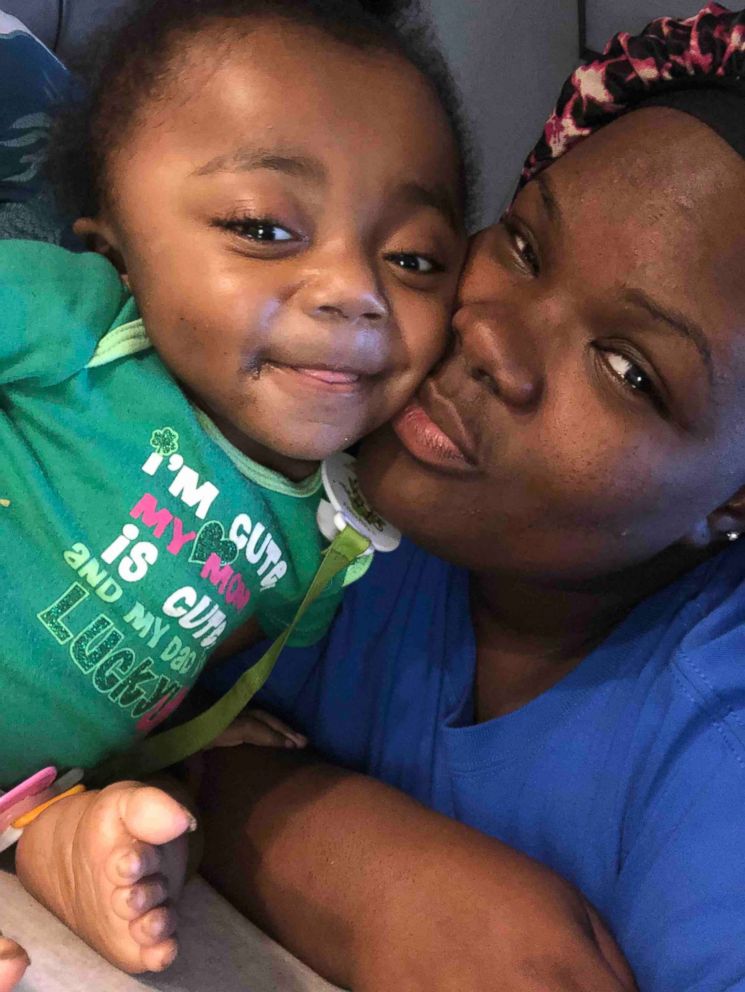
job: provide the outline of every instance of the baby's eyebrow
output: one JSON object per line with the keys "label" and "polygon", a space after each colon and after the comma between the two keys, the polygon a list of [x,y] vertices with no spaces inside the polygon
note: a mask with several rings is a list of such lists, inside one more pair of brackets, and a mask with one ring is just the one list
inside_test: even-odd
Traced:
{"label": "baby's eyebrow", "polygon": [[253,148],[240,148],[230,152],[216,156],[193,171],[192,176],[205,176],[220,172],[241,172],[265,169],[303,178],[318,184],[323,183],[327,177],[326,168],[318,159],[301,154],[278,152],[276,150],[260,149]]}
{"label": "baby's eyebrow", "polygon": [[443,215],[448,223],[456,233],[460,233],[463,227],[462,212],[458,210],[450,191],[446,186],[427,186],[417,182],[408,182],[403,184],[396,190],[395,199],[403,205],[408,206],[415,206],[431,207]]}

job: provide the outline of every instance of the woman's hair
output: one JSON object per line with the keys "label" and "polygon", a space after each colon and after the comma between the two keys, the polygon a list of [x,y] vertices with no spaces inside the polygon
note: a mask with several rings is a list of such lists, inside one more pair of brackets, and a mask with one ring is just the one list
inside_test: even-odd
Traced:
{"label": "woman's hair", "polygon": [[237,32],[248,32],[257,20],[277,19],[316,29],[344,44],[360,50],[392,52],[413,65],[432,85],[452,127],[460,158],[463,200],[470,213],[477,173],[469,132],[454,79],[418,7],[418,0],[138,0],[124,16],[95,34],[72,67],[79,85],[75,87],[77,99],[58,111],[50,145],[48,170],[63,208],[78,214],[94,216],[107,194],[107,165],[112,152],[119,146],[147,103],[161,98],[166,85],[172,82],[186,63],[181,57],[190,39],[205,29],[224,32],[226,39]]}

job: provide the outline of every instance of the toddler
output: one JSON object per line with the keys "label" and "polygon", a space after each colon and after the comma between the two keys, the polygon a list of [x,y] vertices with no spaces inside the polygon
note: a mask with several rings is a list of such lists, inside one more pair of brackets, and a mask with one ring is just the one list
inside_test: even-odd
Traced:
{"label": "toddler", "polygon": [[[441,60],[426,44],[376,14],[385,4],[316,0],[147,0],[103,47],[87,106],[67,121],[60,155],[83,215],[74,227],[92,251],[76,254],[32,241],[0,243],[0,449],[2,460],[0,526],[4,596],[0,619],[5,636],[0,665],[6,719],[0,729],[0,787],[7,789],[45,765],[92,767],[153,729],[181,702],[211,652],[286,627],[319,564],[325,543],[316,526],[320,461],[373,430],[404,406],[442,350],[464,249],[465,170],[457,115]],[[30,891],[108,959],[126,971],[161,970],[176,956],[172,904],[183,882],[191,814],[164,790],[119,782],[105,790],[72,796],[50,807],[23,832],[16,855],[19,875]],[[322,636],[340,599],[340,579],[314,604],[295,633],[295,644]]]}

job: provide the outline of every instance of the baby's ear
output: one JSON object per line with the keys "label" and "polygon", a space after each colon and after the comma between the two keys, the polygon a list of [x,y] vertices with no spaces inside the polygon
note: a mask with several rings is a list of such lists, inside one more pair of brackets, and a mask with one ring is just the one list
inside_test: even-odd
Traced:
{"label": "baby's ear", "polygon": [[73,223],[73,231],[83,242],[88,250],[102,254],[113,264],[119,273],[125,285],[129,285],[128,277],[124,257],[118,246],[117,239],[108,222],[100,218],[94,217],[81,217]]}

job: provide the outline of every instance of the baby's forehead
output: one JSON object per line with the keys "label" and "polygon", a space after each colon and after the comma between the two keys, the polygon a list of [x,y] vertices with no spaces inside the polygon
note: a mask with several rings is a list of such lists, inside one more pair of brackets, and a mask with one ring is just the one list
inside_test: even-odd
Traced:
{"label": "baby's forehead", "polygon": [[[322,130],[327,146],[349,134],[397,141],[399,157],[411,156],[416,151],[413,139],[426,135],[429,141],[456,155],[459,151],[454,129],[439,96],[425,75],[399,52],[377,47],[360,48],[326,35],[316,28],[267,19],[258,21],[252,29],[208,30],[175,40],[160,87],[144,94],[141,116],[162,126],[204,123],[204,115],[239,113],[253,126],[259,125],[266,133],[256,136],[262,144],[270,133],[287,131],[289,125],[308,138],[312,129]],[[360,145],[355,151],[359,158],[376,154],[376,147]]]}
{"label": "baby's forehead", "polygon": [[[357,45],[339,38],[315,25],[295,23],[282,17],[258,17],[206,25],[200,30],[193,29],[173,36],[163,54],[162,63],[152,85],[142,89],[143,99],[189,102],[200,94],[195,85],[207,86],[228,69],[239,86],[240,75],[251,77],[260,72],[266,79],[265,88],[259,88],[256,80],[252,81],[254,99],[260,100],[267,95],[268,87],[276,85],[283,91],[299,88],[295,84],[313,79],[313,87],[304,91],[305,102],[322,100],[325,92],[332,90],[348,95],[355,92],[356,75],[374,79],[376,90],[385,94],[387,87],[403,86],[399,97],[402,107],[423,91],[428,91],[437,105],[439,115],[445,113],[437,94],[425,74],[397,49],[378,44]],[[297,104],[285,100],[282,116],[295,114]],[[339,86],[346,78],[347,86]]]}
{"label": "baby's forehead", "polygon": [[129,145],[120,161],[128,167],[133,146],[150,146],[164,155],[176,148],[195,172],[216,172],[215,161],[238,172],[259,160],[283,160],[281,171],[293,173],[296,180],[324,181],[333,173],[338,179],[392,185],[408,181],[447,191],[452,213],[462,214],[462,171],[456,136],[435,92],[421,75],[401,57],[379,52],[361,53],[332,39],[323,61],[307,60],[307,39],[292,31],[279,35],[268,25],[205,54],[205,39],[199,40],[200,51],[179,54],[181,68],[174,67],[161,99],[152,101],[140,118],[140,128],[129,135]]}

